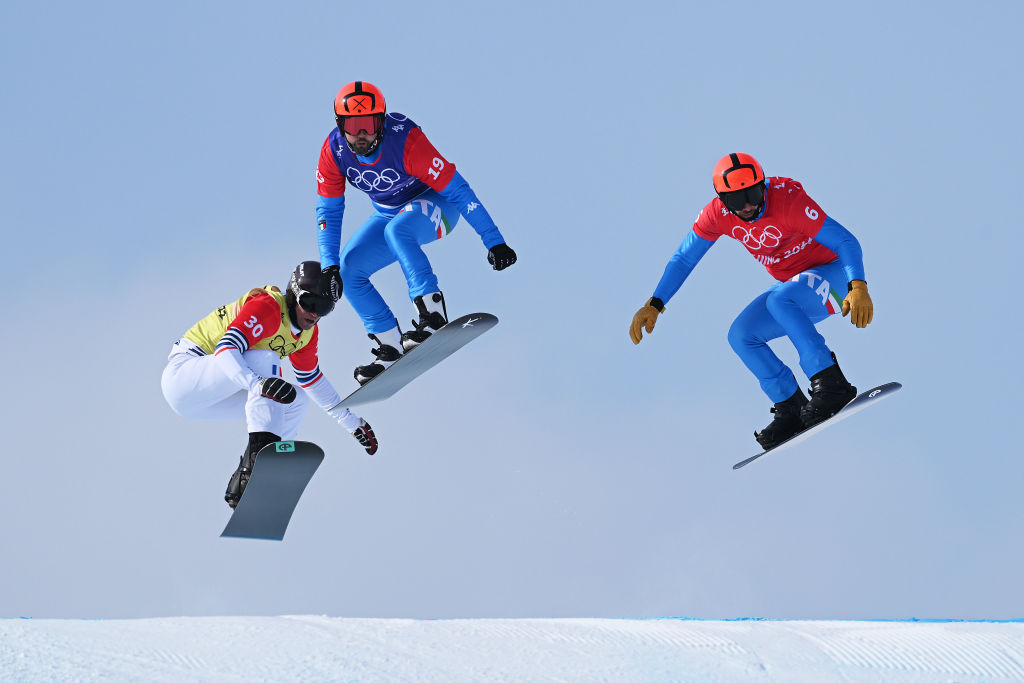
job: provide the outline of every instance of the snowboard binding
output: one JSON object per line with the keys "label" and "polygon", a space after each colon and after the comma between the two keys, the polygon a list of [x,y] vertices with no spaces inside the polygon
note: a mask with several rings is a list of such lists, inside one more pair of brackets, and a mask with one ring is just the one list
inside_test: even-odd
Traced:
{"label": "snowboard binding", "polygon": [[403,334],[401,340],[404,351],[408,352],[423,342],[431,336],[432,332],[440,329],[448,322],[443,294],[439,291],[429,294],[415,297],[414,302],[419,314],[419,321],[411,320],[414,329]]}
{"label": "snowboard binding", "polygon": [[236,507],[241,498],[252,472],[257,454],[266,445],[279,441],[281,437],[269,432],[255,432],[249,434],[249,440],[245,451],[241,457],[238,467],[231,477],[225,495],[225,500],[232,509]]}
{"label": "snowboard binding", "polygon": [[[377,343],[378,347],[370,350],[376,359],[369,364],[355,367],[354,377],[361,386],[380,374],[403,355],[402,346],[398,333],[397,327],[387,333],[380,335],[369,333],[368,337]],[[396,344],[392,344],[391,336],[395,337]]]}
{"label": "snowboard binding", "polygon": [[759,432],[754,432],[755,439],[765,450],[769,450],[794,436],[804,429],[801,413],[803,407],[810,402],[799,387],[791,397],[781,402],[774,404],[770,410],[775,416],[771,423]]}
{"label": "snowboard binding", "polygon": [[810,378],[811,384],[809,391],[811,398],[800,410],[800,416],[804,428],[808,428],[828,419],[837,413],[857,396],[857,389],[847,381],[837,363],[834,352],[832,358],[835,364],[824,369]]}

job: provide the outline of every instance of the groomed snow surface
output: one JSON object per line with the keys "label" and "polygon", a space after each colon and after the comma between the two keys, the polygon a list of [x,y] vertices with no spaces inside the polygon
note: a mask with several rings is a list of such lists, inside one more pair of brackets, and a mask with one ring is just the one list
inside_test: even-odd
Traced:
{"label": "groomed snow surface", "polygon": [[120,620],[0,619],[0,681],[400,681],[486,682],[509,681],[888,681],[1024,681],[1024,622],[790,621],[756,620],[716,621],[677,619],[506,619],[416,620],[281,616],[277,617],[191,617]]}

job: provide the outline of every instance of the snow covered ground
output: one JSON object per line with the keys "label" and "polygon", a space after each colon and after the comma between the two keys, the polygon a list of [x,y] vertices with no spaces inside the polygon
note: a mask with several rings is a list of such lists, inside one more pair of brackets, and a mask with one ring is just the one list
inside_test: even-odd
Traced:
{"label": "snow covered ground", "polygon": [[717,621],[677,619],[624,620],[602,619],[499,619],[421,620],[281,616],[277,617],[191,617],[120,620],[0,619],[0,681],[430,681],[889,681],[1024,681],[1024,622],[786,621],[755,620]]}

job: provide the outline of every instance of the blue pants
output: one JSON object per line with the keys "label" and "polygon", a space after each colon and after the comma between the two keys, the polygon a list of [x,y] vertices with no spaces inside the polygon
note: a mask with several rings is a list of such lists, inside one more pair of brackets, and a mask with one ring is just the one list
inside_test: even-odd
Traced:
{"label": "blue pants", "polygon": [[739,315],[733,323],[728,334],[729,344],[758,380],[762,389],[773,403],[781,402],[792,396],[799,387],[793,373],[773,352],[766,342],[787,335],[798,352],[801,369],[808,378],[833,364],[830,350],[814,325],[841,309],[841,303],[846,294],[847,280],[845,270],[837,259],[831,263],[804,271],[790,281],[778,283],[752,301]]}
{"label": "blue pants", "polygon": [[437,278],[421,246],[441,238],[453,229],[459,218],[459,213],[445,199],[430,189],[399,209],[387,212],[378,209],[350,238],[340,254],[340,272],[344,285],[344,295],[361,319],[367,332],[373,334],[385,331],[397,326],[397,319],[369,279],[372,274],[397,261],[400,265],[408,283],[410,299],[439,290]]}

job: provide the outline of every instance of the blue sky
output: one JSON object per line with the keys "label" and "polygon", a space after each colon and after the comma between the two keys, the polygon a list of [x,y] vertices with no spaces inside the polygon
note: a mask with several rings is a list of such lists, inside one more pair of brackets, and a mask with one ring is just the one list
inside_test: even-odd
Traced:
{"label": "blue sky", "polygon": [[[41,617],[290,614],[390,617],[647,616],[829,618],[1009,618],[1022,616],[1021,461],[1014,431],[1019,380],[1013,288],[1022,240],[1009,204],[1021,155],[1019,3],[883,4],[751,3],[722,9],[703,3],[518,3],[497,8],[473,3],[394,3],[371,9],[339,3],[17,4],[0,7],[0,58],[5,86],[0,166],[3,265],[13,289],[5,336],[17,343],[7,361],[3,413],[8,448],[0,472],[4,562],[0,564],[0,615]],[[314,167],[338,87],[354,79],[372,80],[458,166],[520,256],[515,267],[495,274],[477,236],[465,222],[428,250],[452,313],[490,310],[502,324],[394,398],[359,410],[376,428],[382,448],[372,459],[315,407],[301,432],[328,452],[281,545],[218,539],[228,511],[220,496],[245,442],[244,425],[190,422],[173,414],[160,395],[159,378],[170,344],[198,318],[252,286],[284,282],[295,262],[316,257]],[[904,391],[798,447],[734,473],[730,465],[757,451],[751,432],[769,421],[768,402],[724,340],[732,318],[772,280],[735,242],[715,245],[640,347],[628,341],[627,325],[711,193],[710,169],[731,150],[755,154],[769,174],[792,177],[861,241],[876,314],[866,331],[837,318],[820,326],[850,379],[861,389],[897,379]],[[370,347],[354,313],[343,304],[322,325],[321,366],[343,394]],[[375,280],[402,320],[412,316],[399,270],[392,266]],[[346,239],[371,210],[364,196],[351,194],[344,225]]]}

